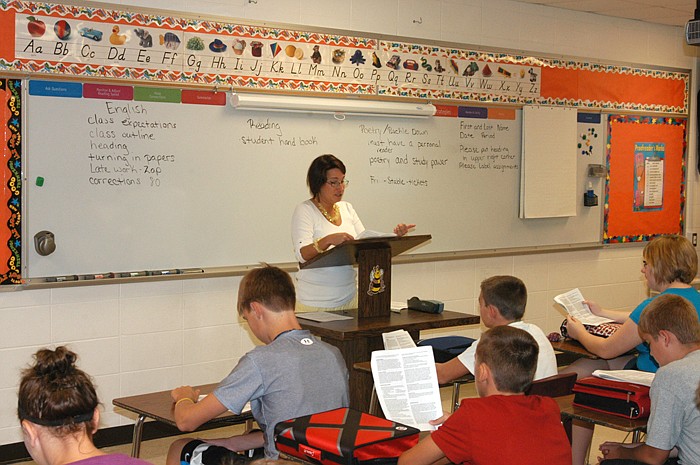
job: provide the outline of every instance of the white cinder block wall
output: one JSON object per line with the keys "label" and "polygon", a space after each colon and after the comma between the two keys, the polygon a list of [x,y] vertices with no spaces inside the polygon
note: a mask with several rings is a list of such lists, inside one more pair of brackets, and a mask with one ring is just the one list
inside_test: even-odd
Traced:
{"label": "white cinder block wall", "polygon": [[[246,325],[237,318],[234,301],[240,277],[99,286],[0,293],[0,445],[22,441],[16,417],[16,387],[20,368],[29,363],[31,354],[41,347],[68,343],[81,357],[81,366],[95,377],[104,407],[103,426],[121,425],[131,421],[114,411],[110,401],[115,397],[166,389],[185,383],[203,383],[219,381],[254,343]],[[682,29],[501,0],[149,0],[117,1],[127,9],[131,6],[169,9],[207,16],[220,16],[358,31],[471,44],[477,47],[504,48],[538,53],[663,66],[696,69],[696,50],[685,45]],[[614,308],[632,308],[647,294],[640,274],[641,248],[636,247],[397,265],[394,269],[393,300],[404,300],[415,295],[443,300],[449,310],[476,312],[480,280],[495,274],[513,274],[525,280],[530,294],[526,320],[541,325],[546,332],[556,330],[563,317],[553,306],[552,296],[578,286],[586,296]],[[694,115],[689,122],[688,231],[700,231],[700,192],[696,170],[696,124]],[[478,327],[463,333],[477,335]]]}

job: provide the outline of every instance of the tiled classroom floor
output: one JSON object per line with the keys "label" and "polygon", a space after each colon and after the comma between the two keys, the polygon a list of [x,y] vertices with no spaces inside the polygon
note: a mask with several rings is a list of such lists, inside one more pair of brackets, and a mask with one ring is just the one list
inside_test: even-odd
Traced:
{"label": "tiled classroom floor", "polygon": [[[166,454],[169,446],[177,437],[162,438],[164,439],[151,440],[142,442],[141,449],[141,458],[155,465],[165,465]],[[629,442],[629,438],[626,438],[626,433],[608,428],[600,427],[596,427],[589,462],[592,464],[597,464],[597,457],[598,445],[605,441],[622,441]],[[206,438],[231,436],[235,434],[241,434],[244,430],[244,425],[230,426],[232,427],[214,429],[198,433],[190,433],[181,437],[197,437]],[[105,448],[106,451],[130,454],[131,450],[131,443],[126,445],[116,446]],[[475,397],[476,393],[473,384],[462,385],[461,392],[463,397]],[[444,407],[447,411],[451,397],[451,388],[443,388],[441,391]],[[28,465],[36,465],[33,461],[21,462]]]}

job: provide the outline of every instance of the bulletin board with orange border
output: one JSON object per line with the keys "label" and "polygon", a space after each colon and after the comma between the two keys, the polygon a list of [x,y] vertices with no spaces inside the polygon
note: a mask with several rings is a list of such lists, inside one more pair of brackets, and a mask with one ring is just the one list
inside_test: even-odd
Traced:
{"label": "bulletin board with orange border", "polygon": [[[684,229],[686,186],[686,143],[687,119],[671,117],[608,115],[607,172],[605,197],[603,242],[608,244],[646,241],[660,234],[682,234]],[[650,175],[646,171],[655,169],[656,184],[648,180]],[[654,193],[645,192],[645,185],[648,191],[654,189]]]}

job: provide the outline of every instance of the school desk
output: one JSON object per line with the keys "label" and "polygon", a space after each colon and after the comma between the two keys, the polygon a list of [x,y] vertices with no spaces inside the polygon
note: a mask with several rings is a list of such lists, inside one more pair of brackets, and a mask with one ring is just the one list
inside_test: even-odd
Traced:
{"label": "school desk", "polygon": [[[601,358],[596,355],[588,351],[581,343],[574,339],[568,338],[564,338],[557,342],[550,342],[554,350],[560,352],[557,356],[557,366],[563,366],[568,365],[579,358],[586,358],[594,360]],[[637,354],[636,348],[634,348],[623,355],[632,355]]]}
{"label": "school desk", "polygon": [[[174,404],[170,395],[171,390],[156,392],[113,399],[112,403],[116,406],[137,414],[138,418],[134,426],[131,457],[139,457],[143,427],[145,420],[149,418],[171,426],[176,427],[174,415]],[[243,412],[240,416],[227,411],[202,425],[209,427],[220,427],[246,423],[246,430],[252,429],[253,418],[250,411]],[[217,384],[207,384],[195,388],[200,390],[200,394],[207,394],[213,391]]]}
{"label": "school desk", "polygon": [[382,333],[402,329],[406,330],[414,340],[418,340],[420,331],[430,329],[467,325],[479,324],[481,318],[477,315],[468,314],[451,311],[444,311],[439,314],[433,314],[412,310],[403,310],[399,313],[392,312],[387,316],[357,319],[357,310],[349,310],[344,313],[353,317],[352,319],[322,323],[299,318],[302,328],[310,330],[326,342],[338,348],[345,360],[350,377],[350,407],[367,412],[371,398],[373,383],[370,375],[353,369],[355,363],[370,360],[372,351],[377,350],[383,350]]}
{"label": "school desk", "polygon": [[556,354],[557,362],[558,367],[568,365],[579,358],[598,359],[596,355],[590,352],[578,341],[570,338],[563,338],[557,342],[551,342],[553,349],[559,354]]}

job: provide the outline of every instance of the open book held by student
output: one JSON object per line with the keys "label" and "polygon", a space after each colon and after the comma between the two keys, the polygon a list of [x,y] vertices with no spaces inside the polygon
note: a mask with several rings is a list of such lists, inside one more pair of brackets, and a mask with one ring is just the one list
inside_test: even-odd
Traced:
{"label": "open book held by student", "polygon": [[382,334],[386,350],[373,351],[371,362],[371,369],[377,396],[386,419],[416,427],[422,431],[431,431],[436,428],[428,423],[443,415],[436,369],[432,348],[428,346],[416,347],[408,332],[404,329]]}
{"label": "open book held by student", "polygon": [[575,318],[585,325],[596,326],[605,323],[613,322],[613,320],[595,315],[591,311],[588,305],[584,303],[584,298],[578,287],[572,290],[554,297],[554,301],[563,307],[567,312],[567,313]]}

